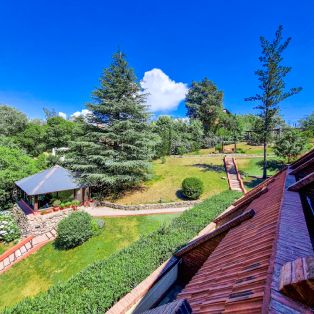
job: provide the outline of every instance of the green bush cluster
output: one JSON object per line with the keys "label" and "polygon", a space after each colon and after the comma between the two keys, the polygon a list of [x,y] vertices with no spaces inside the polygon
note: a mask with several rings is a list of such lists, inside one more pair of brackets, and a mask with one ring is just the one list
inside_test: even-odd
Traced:
{"label": "green bush cluster", "polygon": [[69,249],[80,245],[89,239],[98,229],[94,225],[92,217],[88,213],[84,212],[74,212],[67,217],[61,220],[58,225],[57,230],[57,237],[55,243],[58,248],[65,249]]}
{"label": "green bush cluster", "polygon": [[135,242],[128,247],[110,256],[108,259],[94,263],[73,277],[67,282],[53,286],[48,291],[33,298],[28,298],[16,305],[15,307],[3,310],[5,314],[12,313],[44,313],[48,314],[53,313],[103,313],[121,298],[149,275],[178,249],[183,246],[228,206],[233,202],[235,198],[240,197],[241,193],[230,191],[226,191],[218,195],[212,197],[184,213],[169,224]]}
{"label": "green bush cluster", "polygon": [[194,200],[198,199],[203,192],[204,188],[203,182],[198,178],[196,177],[187,177],[189,178],[185,178],[182,183],[182,191],[183,195],[189,199]]}
{"label": "green bush cluster", "polygon": [[13,216],[10,212],[6,211],[2,212],[0,210],[0,241],[7,242],[7,243],[15,240],[19,238],[21,234],[19,229]]}
{"label": "green bush cluster", "polygon": [[52,204],[54,208],[55,207],[60,207],[61,209],[66,208],[73,206],[78,206],[80,205],[80,201],[76,200],[67,201],[65,202],[61,202],[61,200],[57,199],[55,200],[54,200]]}

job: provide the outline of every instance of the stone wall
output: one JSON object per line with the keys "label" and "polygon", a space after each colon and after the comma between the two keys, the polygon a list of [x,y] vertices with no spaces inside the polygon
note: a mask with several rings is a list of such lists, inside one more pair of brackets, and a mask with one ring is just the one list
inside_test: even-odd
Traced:
{"label": "stone wall", "polygon": [[17,205],[15,205],[12,211],[15,218],[23,236],[35,235],[33,236],[44,234],[53,230],[56,229],[59,222],[74,210],[70,208],[59,211],[43,215],[25,215],[21,208]]}
{"label": "stone wall", "polygon": [[13,206],[12,213],[14,217],[21,232],[22,237],[25,237],[31,234],[30,231],[30,226],[27,217],[18,205],[17,204]]}
{"label": "stone wall", "polygon": [[126,210],[135,210],[152,209],[173,208],[178,208],[189,207],[197,204],[201,202],[200,200],[195,200],[197,201],[185,201],[177,202],[165,203],[149,204],[129,205],[116,204],[114,203],[104,201],[100,201],[96,206],[102,206],[111,208],[115,209]]}
{"label": "stone wall", "polygon": [[55,229],[60,221],[67,216],[72,212],[73,212],[73,209],[69,208],[69,209],[60,210],[60,211],[47,214],[43,215],[28,215],[27,217],[30,227],[30,234],[34,235],[38,235],[42,234],[47,233]]}

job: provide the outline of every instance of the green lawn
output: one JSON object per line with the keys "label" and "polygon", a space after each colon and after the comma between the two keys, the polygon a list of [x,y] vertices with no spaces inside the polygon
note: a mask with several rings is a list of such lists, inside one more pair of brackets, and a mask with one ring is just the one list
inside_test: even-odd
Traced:
{"label": "green lawn", "polygon": [[[263,146],[253,146],[246,144],[248,143],[240,142],[242,143],[237,143],[237,152],[239,153],[257,155],[263,155]],[[272,147],[268,147],[267,151],[269,155],[270,154],[273,154]],[[226,145],[225,148],[230,149],[234,147],[233,143],[229,145]]]}
{"label": "green lawn", "polygon": [[127,246],[131,243],[139,239],[140,236],[147,234],[155,230],[163,224],[168,222],[178,215],[156,215],[152,216],[144,216],[120,218],[105,218],[105,227],[100,235],[92,238],[82,245],[76,248],[66,251],[61,251],[54,248],[53,243],[48,244],[42,248],[37,252],[14,266],[4,274],[0,275],[0,308],[14,304],[27,296],[32,296],[42,291],[46,290],[52,285],[58,282],[66,280],[95,261],[104,259],[113,253]]}
{"label": "green lawn", "polygon": [[[263,158],[236,158],[236,160],[240,173],[244,176],[243,180],[244,186],[245,184],[246,189],[251,189],[263,181],[260,177],[262,176],[262,170],[263,170],[262,166]],[[278,172],[284,164],[277,158],[272,158],[268,160],[268,170],[267,174],[270,176]]]}
{"label": "green lawn", "polygon": [[[237,143],[237,153],[256,155],[263,155],[263,146],[251,146],[244,142],[240,142],[242,143]],[[206,155],[210,154],[215,153],[215,148],[208,148],[206,149],[201,149],[198,151],[189,153],[186,155]],[[234,144],[229,144],[224,146],[226,150],[230,151],[234,148]],[[268,147],[268,154],[273,154],[272,147]]]}
{"label": "green lawn", "polygon": [[14,243],[15,242],[7,243],[0,242],[0,255],[4,253],[5,251],[9,249],[16,244]]}
{"label": "green lawn", "polygon": [[159,159],[153,162],[153,175],[152,179],[148,181],[139,189],[128,193],[116,201],[121,204],[133,204],[148,203],[169,202],[182,200],[182,196],[180,193],[181,185],[184,178],[192,176],[200,178],[204,184],[204,192],[200,199],[207,198],[224,190],[228,189],[228,184],[222,158],[221,157],[209,158],[205,156],[203,157],[185,157],[167,157],[164,165]]}

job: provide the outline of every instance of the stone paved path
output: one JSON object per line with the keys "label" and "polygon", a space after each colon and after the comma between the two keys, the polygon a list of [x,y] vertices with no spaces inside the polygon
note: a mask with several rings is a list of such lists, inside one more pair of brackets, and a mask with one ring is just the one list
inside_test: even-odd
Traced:
{"label": "stone paved path", "polygon": [[190,207],[172,208],[153,209],[141,210],[122,210],[114,209],[107,207],[88,207],[82,208],[82,209],[90,214],[95,217],[116,217],[137,216],[149,215],[162,214],[169,214],[180,213],[192,207],[191,205]]}

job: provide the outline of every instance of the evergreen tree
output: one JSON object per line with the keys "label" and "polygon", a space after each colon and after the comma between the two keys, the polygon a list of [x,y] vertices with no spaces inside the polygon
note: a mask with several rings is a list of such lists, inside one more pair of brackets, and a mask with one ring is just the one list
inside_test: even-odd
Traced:
{"label": "evergreen tree", "polygon": [[215,84],[211,81],[205,78],[200,82],[192,82],[192,86],[190,88],[186,97],[187,116],[193,119],[197,119],[201,121],[203,125],[205,133],[206,135],[209,132],[216,132],[219,127],[220,118],[223,111],[223,106],[222,102],[223,98],[223,92],[219,90]]}
{"label": "evergreen tree", "polygon": [[286,49],[290,42],[291,38],[283,40],[282,33],[283,27],[279,26],[273,41],[269,41],[263,37],[260,38],[262,53],[261,57],[259,59],[262,64],[262,69],[257,70],[255,73],[258,77],[260,83],[259,87],[262,92],[252,97],[245,99],[248,101],[256,101],[260,104],[256,108],[260,110],[260,114],[259,115],[262,121],[260,132],[263,141],[264,151],[263,174],[264,180],[267,176],[267,146],[270,140],[272,131],[277,120],[279,109],[279,103],[289,97],[299,92],[302,88],[292,88],[286,92],[285,87],[285,76],[291,71],[291,67],[281,65],[282,59],[282,52]]}
{"label": "evergreen tree", "polygon": [[145,102],[145,96],[136,80],[135,74],[128,64],[123,53],[118,52],[113,55],[113,62],[104,72],[100,80],[100,87],[93,92],[94,102],[86,106],[91,111],[83,125],[83,135],[78,137],[76,141],[72,142],[70,151],[66,159],[71,169],[79,172],[83,181],[97,188],[102,194],[117,193],[138,184],[147,177],[150,165],[149,161],[153,155],[154,138],[148,123],[149,114]]}

